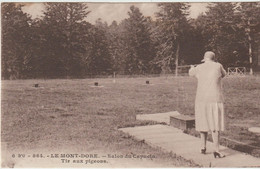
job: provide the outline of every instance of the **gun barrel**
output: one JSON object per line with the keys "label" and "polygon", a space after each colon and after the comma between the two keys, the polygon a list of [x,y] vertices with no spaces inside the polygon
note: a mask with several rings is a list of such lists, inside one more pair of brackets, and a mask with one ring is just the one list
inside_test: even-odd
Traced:
{"label": "gun barrel", "polygon": [[189,65],[182,65],[177,67],[181,68],[183,67],[184,69],[186,67],[197,66],[199,64],[193,64]]}

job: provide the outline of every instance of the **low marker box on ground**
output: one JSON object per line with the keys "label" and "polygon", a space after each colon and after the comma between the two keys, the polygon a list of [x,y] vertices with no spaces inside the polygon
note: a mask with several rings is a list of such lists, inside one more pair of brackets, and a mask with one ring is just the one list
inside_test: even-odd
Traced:
{"label": "low marker box on ground", "polygon": [[249,131],[257,134],[260,134],[260,127],[252,127],[248,129]]}
{"label": "low marker box on ground", "polygon": [[183,115],[180,115],[176,116],[170,116],[170,126],[171,126],[184,130],[190,129],[195,127],[195,117],[191,116]]}

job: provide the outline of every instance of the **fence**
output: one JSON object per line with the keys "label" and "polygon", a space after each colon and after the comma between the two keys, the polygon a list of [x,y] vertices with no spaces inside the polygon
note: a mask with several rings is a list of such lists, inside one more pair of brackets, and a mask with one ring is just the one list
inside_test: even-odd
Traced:
{"label": "fence", "polygon": [[228,70],[227,74],[230,75],[234,75],[239,76],[237,75],[241,76],[245,76],[246,74],[246,68],[244,67],[229,67]]}

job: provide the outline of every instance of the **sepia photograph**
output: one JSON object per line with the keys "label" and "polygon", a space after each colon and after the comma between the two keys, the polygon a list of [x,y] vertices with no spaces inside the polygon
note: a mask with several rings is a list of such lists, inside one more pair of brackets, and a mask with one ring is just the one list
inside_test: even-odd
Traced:
{"label": "sepia photograph", "polygon": [[212,168],[260,168],[260,2],[133,2],[63,2],[1,2],[1,157],[0,168]]}

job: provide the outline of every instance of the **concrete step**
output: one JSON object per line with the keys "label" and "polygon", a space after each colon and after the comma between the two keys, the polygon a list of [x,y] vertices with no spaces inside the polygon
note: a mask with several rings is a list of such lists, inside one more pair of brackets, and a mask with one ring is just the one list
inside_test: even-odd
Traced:
{"label": "concrete step", "polygon": [[139,120],[144,120],[155,121],[161,123],[163,122],[169,125],[170,123],[170,116],[175,116],[180,115],[180,113],[176,111],[172,111],[172,112],[161,113],[149,114],[142,114],[136,115],[136,119]]}
{"label": "concrete step", "polygon": [[179,116],[170,116],[170,126],[171,126],[184,130],[186,130],[190,128],[191,130],[191,128],[195,128],[195,117],[193,116],[181,115],[177,115]]}
{"label": "concrete step", "polygon": [[200,154],[200,139],[189,135],[184,133],[179,129],[165,125],[151,125],[147,126],[143,126],[124,128],[118,129],[133,136],[139,140],[145,140],[146,143],[154,147],[159,147],[163,150],[167,152],[172,152],[188,160],[191,160],[200,165],[204,167],[260,167],[260,159],[228,148],[220,145],[221,150],[226,156],[225,158],[215,159],[213,156],[213,143],[207,141],[207,151],[206,155]]}

